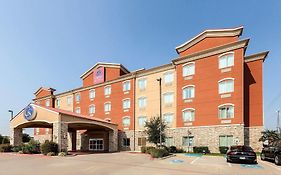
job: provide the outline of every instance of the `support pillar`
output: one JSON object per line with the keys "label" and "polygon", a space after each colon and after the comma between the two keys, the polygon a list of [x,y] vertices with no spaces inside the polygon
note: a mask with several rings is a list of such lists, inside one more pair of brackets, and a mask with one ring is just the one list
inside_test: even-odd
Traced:
{"label": "support pillar", "polygon": [[57,123],[53,123],[53,141],[57,143],[59,148],[59,151],[67,151],[68,143],[68,124],[63,122],[55,122]]}
{"label": "support pillar", "polygon": [[114,152],[118,151],[118,130],[116,129],[109,131],[109,152]]}
{"label": "support pillar", "polygon": [[18,146],[22,144],[22,128],[11,128],[10,131],[10,144],[14,146]]}

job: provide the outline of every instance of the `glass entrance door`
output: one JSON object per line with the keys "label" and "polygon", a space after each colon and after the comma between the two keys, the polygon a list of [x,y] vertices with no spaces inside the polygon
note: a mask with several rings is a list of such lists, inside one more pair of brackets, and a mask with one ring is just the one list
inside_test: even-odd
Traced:
{"label": "glass entrance door", "polygon": [[104,149],[104,143],[103,139],[99,138],[92,138],[90,139],[89,140],[89,150],[92,151],[103,151]]}

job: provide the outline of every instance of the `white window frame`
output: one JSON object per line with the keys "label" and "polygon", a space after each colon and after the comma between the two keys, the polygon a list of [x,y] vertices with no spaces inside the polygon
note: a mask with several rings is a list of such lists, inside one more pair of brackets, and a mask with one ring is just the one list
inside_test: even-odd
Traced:
{"label": "white window frame", "polygon": [[[131,121],[130,116],[124,116],[122,119],[122,123],[123,127],[129,127],[131,125]],[[125,124],[124,121],[124,120],[128,119],[129,120],[129,124]]]}
{"label": "white window frame", "polygon": [[[147,79],[145,78],[142,78],[138,79],[138,86],[139,90],[145,90],[147,87]],[[144,81],[145,83],[144,82],[144,87],[141,87],[140,85],[140,81]]]}
{"label": "white window frame", "polygon": [[[76,93],[75,96],[75,100],[76,102],[80,102],[81,100],[81,94],[80,93]],[[79,100],[78,101],[77,96],[79,96]]]}
{"label": "white window frame", "polygon": [[[219,135],[219,146],[225,146],[229,147],[233,145],[234,143],[234,136],[232,135]],[[221,138],[227,139],[227,144],[225,145],[221,144]],[[232,139],[231,142],[230,144],[230,139],[229,141],[230,137]]]}
{"label": "white window frame", "polygon": [[[236,79],[229,77],[228,78],[224,78],[218,81],[218,90],[219,94],[229,93],[234,92],[234,88],[235,84],[234,80]],[[223,91],[221,88],[221,83],[226,82],[227,81],[232,81],[233,82],[233,86],[231,90],[227,90]],[[227,89],[225,86],[223,89]]]}
{"label": "white window frame", "polygon": [[[138,116],[138,126],[142,128],[143,127],[145,126],[145,121],[146,123],[148,119],[147,116]],[[141,121],[144,121],[142,125],[140,122],[140,118],[141,118],[145,119]]]}
{"label": "white window frame", "polygon": [[[224,53],[220,55],[219,54],[218,61],[218,65],[219,69],[222,69],[234,66],[235,59],[235,55],[234,52],[226,52],[228,53]],[[227,59],[227,65],[226,66],[222,66],[221,64],[221,60],[226,56],[229,55],[232,54],[233,56],[233,61],[229,66],[228,63],[228,59],[226,58],[224,59]]]}
{"label": "white window frame", "polygon": [[[95,114],[96,109],[95,111],[95,105],[89,105],[89,112],[88,110],[89,114]],[[93,112],[92,113],[91,108],[93,108]]]}
{"label": "white window frame", "polygon": [[[185,77],[195,75],[195,62],[188,62],[190,63],[183,64],[182,67],[182,76]],[[194,67],[192,71],[189,72],[191,73],[186,72],[185,70],[186,68],[191,66],[192,64],[193,66]]]}
{"label": "white window frame", "polygon": [[[107,96],[111,95],[112,92],[111,85],[107,85],[109,86],[105,86],[104,89],[104,95]],[[110,90],[107,90],[108,89]]]}
{"label": "white window frame", "polygon": [[[187,122],[191,122],[195,121],[195,117],[196,113],[195,115],[195,109],[193,108],[186,108],[182,110],[182,119],[184,123]],[[186,111],[193,111],[194,115],[193,115],[191,120],[186,120],[185,122],[184,117],[184,112],[188,112]]]}
{"label": "white window frame", "polygon": [[[173,124],[174,118],[174,113],[167,113],[163,114],[163,119],[166,124],[171,125]],[[167,115],[172,116],[171,122],[167,122],[166,118],[164,117],[167,116]]]}
{"label": "white window frame", "polygon": [[[130,98],[126,98],[122,100],[122,103],[123,109],[130,109],[131,105],[131,103]],[[128,100],[128,106],[125,106],[125,102],[127,102]]]}
{"label": "white window frame", "polygon": [[[111,110],[111,102],[105,102],[104,105],[104,112],[110,112]],[[106,108],[106,104],[107,106],[109,103],[109,109]]]}
{"label": "white window frame", "polygon": [[[123,92],[130,91],[131,89],[131,81],[129,80],[125,81],[122,83],[123,88]],[[126,84],[130,84],[128,85],[128,89],[125,88],[127,88]]]}
{"label": "white window frame", "polygon": [[[182,100],[189,99],[195,98],[195,85],[187,85],[183,87],[182,88],[182,99],[184,99]],[[189,97],[185,98],[184,97],[184,90],[188,88],[191,87],[194,89],[193,92],[193,97],[191,93],[191,97],[187,98]]]}
{"label": "white window frame", "polygon": [[[166,92],[164,93],[163,94],[163,101],[165,105],[169,105],[174,103],[174,92]],[[172,102],[167,102],[165,98],[166,95],[172,95]]]}
{"label": "white window frame", "polygon": [[[229,119],[234,118],[235,114],[235,105],[231,103],[224,103],[226,104],[219,105],[218,108],[218,115],[219,119]],[[228,107],[226,106],[232,106],[233,108],[233,115],[231,117],[227,117],[228,116],[226,112],[226,116],[225,118],[221,117],[220,112],[220,108],[224,107]]]}
{"label": "white window frame", "polygon": [[96,94],[95,89],[91,89],[90,91],[89,89],[89,99],[91,99],[91,100],[95,98]]}
{"label": "white window frame", "polygon": [[70,106],[71,105],[73,101],[72,96],[68,96],[66,97],[67,105],[68,106]]}
{"label": "white window frame", "polygon": [[[165,72],[163,76],[164,84],[168,85],[173,83],[174,81],[174,72],[170,71],[169,72]],[[170,76],[173,78],[169,81],[167,81],[166,76]]]}
{"label": "white window frame", "polygon": [[45,102],[45,106],[50,107],[50,99],[47,99]]}
{"label": "white window frame", "polygon": [[60,109],[61,99],[56,99],[56,103],[58,109],[59,107]]}
{"label": "white window frame", "polygon": [[[81,114],[81,108],[80,107],[76,107],[75,110],[76,115],[77,114]],[[79,110],[79,112],[76,111]]]}
{"label": "white window frame", "polygon": [[[146,108],[147,104],[147,97],[146,97],[142,96],[144,97],[139,97],[138,99],[138,106],[141,110],[142,109]],[[140,99],[144,99],[145,102],[144,103],[143,102],[144,106],[140,106],[140,100],[139,102]]]}

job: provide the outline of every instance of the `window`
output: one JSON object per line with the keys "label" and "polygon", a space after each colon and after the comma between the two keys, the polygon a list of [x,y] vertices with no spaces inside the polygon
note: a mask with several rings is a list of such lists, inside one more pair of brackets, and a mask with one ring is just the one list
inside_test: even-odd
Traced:
{"label": "window", "polygon": [[189,63],[185,65],[183,65],[183,74],[184,78],[186,76],[194,75],[195,73],[195,63]]}
{"label": "window", "polygon": [[109,95],[111,94],[111,86],[106,86],[104,89],[104,95],[108,96]]}
{"label": "window", "polygon": [[123,126],[126,127],[130,126],[130,117],[124,117],[122,121]]}
{"label": "window", "polygon": [[234,117],[234,105],[230,104],[229,105],[225,105],[219,106],[219,118],[223,119],[232,118]]}
{"label": "window", "polygon": [[50,105],[50,100],[48,100],[50,99],[46,100],[45,104],[48,108]]}
{"label": "window", "polygon": [[174,146],[174,141],[173,137],[166,137],[165,140],[165,144],[167,147]]}
{"label": "window", "polygon": [[46,128],[45,131],[46,134],[49,134],[49,128]]}
{"label": "window", "polygon": [[76,102],[80,102],[80,94],[78,92],[75,96],[75,98]]}
{"label": "window", "polygon": [[142,137],[138,138],[138,146],[146,146],[146,138],[145,137]]}
{"label": "window", "polygon": [[123,102],[123,109],[129,109],[130,107],[130,99],[124,99]]}
{"label": "window", "polygon": [[194,137],[192,136],[184,136],[182,139],[182,144],[183,146],[187,146],[191,147],[194,146]]}
{"label": "window", "polygon": [[123,138],[123,146],[126,147],[130,147],[130,138]]}
{"label": "window", "polygon": [[195,91],[195,87],[193,85],[189,85],[189,86],[183,88],[183,99],[195,98],[194,97]]}
{"label": "window", "polygon": [[228,54],[223,54],[223,55],[219,57],[219,67],[220,69],[233,66],[234,64],[234,53],[226,53]]}
{"label": "window", "polygon": [[123,91],[129,91],[130,89],[130,81],[125,81],[127,82],[123,82]]}
{"label": "window", "polygon": [[174,100],[174,93],[170,92],[169,92],[167,93],[166,93],[163,95],[164,99],[164,104],[172,104]]}
{"label": "window", "polygon": [[226,79],[219,81],[219,94],[233,92],[234,90],[234,79]]}
{"label": "window", "polygon": [[164,76],[164,83],[167,84],[171,84],[174,80],[174,73],[172,72],[167,72],[169,73],[165,73]]}
{"label": "window", "polygon": [[89,114],[94,114],[95,112],[95,106],[94,105],[90,105],[89,108]]}
{"label": "window", "polygon": [[104,111],[106,112],[110,112],[111,110],[111,104],[112,103],[108,102],[104,104]]}
{"label": "window", "polygon": [[58,99],[56,100],[57,108],[60,108],[60,99]]}
{"label": "window", "polygon": [[95,97],[95,90],[90,90],[89,93],[89,97],[90,99],[94,99]]}
{"label": "window", "polygon": [[72,103],[72,97],[68,96],[70,97],[67,97],[67,104],[69,107]]}
{"label": "window", "polygon": [[78,107],[75,109],[75,113],[80,114],[81,112],[80,107]]}
{"label": "window", "polygon": [[193,109],[187,109],[183,110],[183,115],[182,113],[183,117],[183,121],[185,122],[189,122],[194,121],[195,115],[195,110]]}
{"label": "window", "polygon": [[40,128],[36,128],[36,134],[39,134],[40,130]]}
{"label": "window", "polygon": [[140,90],[145,90],[146,89],[147,81],[146,79],[139,79],[138,82],[138,86]]}
{"label": "window", "polygon": [[147,104],[147,101],[146,97],[140,97],[138,100],[138,104],[139,108],[145,108]]}
{"label": "window", "polygon": [[224,136],[219,136],[219,146],[224,146],[229,147],[233,145],[233,136],[231,135],[222,135]]}
{"label": "window", "polygon": [[145,124],[147,120],[147,117],[143,116],[139,116],[141,117],[138,117],[138,124],[140,127],[144,127]]}
{"label": "window", "polygon": [[163,119],[165,122],[165,123],[169,125],[172,124],[174,116],[172,113],[168,113],[163,115]]}

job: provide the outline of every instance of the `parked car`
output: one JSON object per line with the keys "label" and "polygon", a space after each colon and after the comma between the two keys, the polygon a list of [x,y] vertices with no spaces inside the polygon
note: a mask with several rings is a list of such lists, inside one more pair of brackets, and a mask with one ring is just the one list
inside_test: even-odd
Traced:
{"label": "parked car", "polygon": [[257,163],[257,159],[256,154],[251,147],[243,145],[239,145],[235,146],[231,146],[227,152],[226,155],[227,162],[242,162],[253,163]]}
{"label": "parked car", "polygon": [[274,141],[267,144],[269,145],[265,144],[262,146],[264,146],[261,153],[261,160],[274,160],[274,163],[277,165],[281,165],[281,140],[276,140]]}

